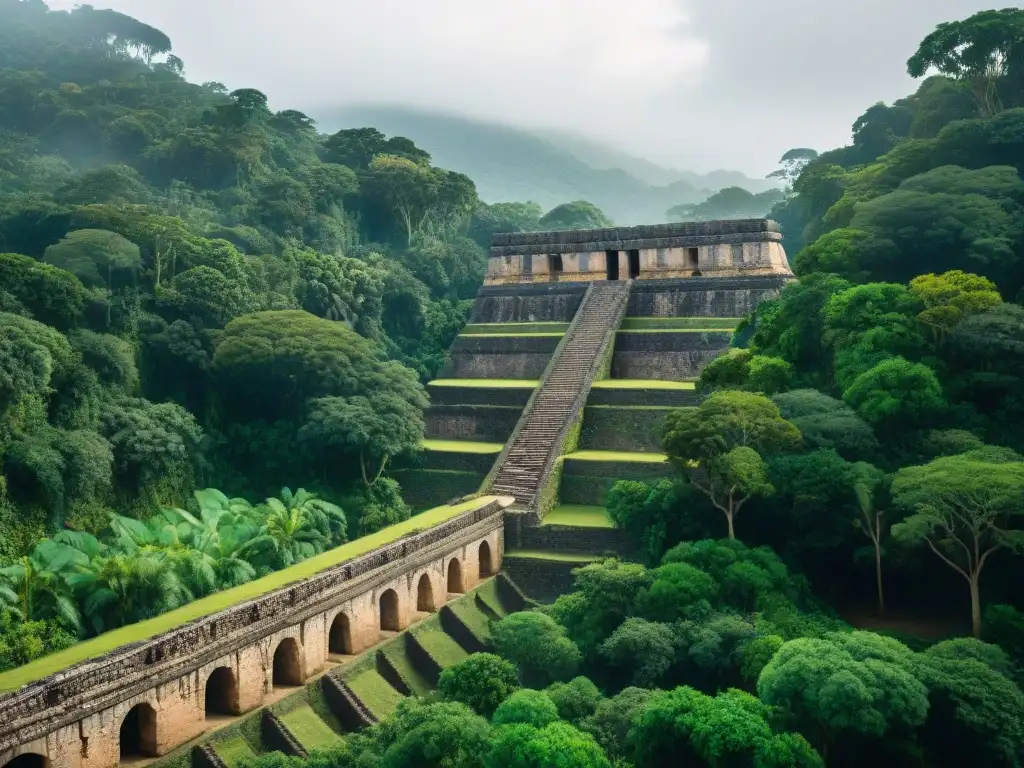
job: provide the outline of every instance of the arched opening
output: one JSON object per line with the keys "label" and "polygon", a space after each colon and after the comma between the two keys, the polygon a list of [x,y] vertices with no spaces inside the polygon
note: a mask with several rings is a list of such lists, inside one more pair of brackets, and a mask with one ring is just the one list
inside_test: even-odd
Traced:
{"label": "arched opening", "polygon": [[386,631],[399,631],[399,613],[398,594],[392,589],[388,589],[380,596],[379,605],[380,629]]}
{"label": "arched opening", "polygon": [[342,612],[336,616],[331,626],[329,636],[329,654],[350,655],[353,653],[351,637],[350,621],[346,614]]}
{"label": "arched opening", "polygon": [[301,664],[300,649],[296,639],[288,637],[282,640],[275,651],[273,661],[273,676],[272,681],[274,687],[285,686],[301,686],[303,682]]}
{"label": "arched opening", "polygon": [[33,753],[27,753],[18,756],[5,764],[3,768],[49,768],[50,762],[46,757]]}
{"label": "arched opening", "polygon": [[120,752],[122,757],[157,757],[157,741],[156,712],[149,703],[141,703],[132,708],[125,717],[120,728]]}
{"label": "arched opening", "polygon": [[447,591],[450,593],[464,593],[461,565],[458,559],[454,558],[449,562],[447,574]]}
{"label": "arched opening", "polygon": [[480,543],[478,555],[479,571],[479,578],[483,579],[491,576],[493,572],[492,560],[490,547],[488,541],[484,541]]}
{"label": "arched opening", "polygon": [[233,671],[227,667],[219,667],[213,671],[207,680],[205,690],[205,712],[207,716],[214,715],[233,715],[240,714],[238,690],[238,685]]}
{"label": "arched opening", "polygon": [[417,590],[417,610],[421,612],[433,612],[435,608],[432,585],[428,574],[422,574],[419,580]]}

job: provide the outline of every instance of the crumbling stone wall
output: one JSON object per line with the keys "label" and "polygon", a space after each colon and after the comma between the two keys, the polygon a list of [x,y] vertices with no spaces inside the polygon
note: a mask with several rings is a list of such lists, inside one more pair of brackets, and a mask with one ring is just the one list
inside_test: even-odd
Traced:
{"label": "crumbling stone wall", "polygon": [[479,290],[470,315],[470,323],[551,322],[571,322],[577,311],[587,288],[586,284],[545,284],[535,285],[523,284],[484,286]]}
{"label": "crumbling stone wall", "polygon": [[511,435],[522,413],[523,407],[490,405],[431,405],[424,414],[427,438],[479,441],[486,442],[505,442]]}
{"label": "crumbling stone wall", "polygon": [[760,302],[775,297],[791,279],[785,276],[747,276],[743,277],[703,277],[684,279],[666,279],[654,281],[640,281],[634,284],[630,294],[627,317],[717,317],[740,318],[749,314]]}
{"label": "crumbling stone wall", "polygon": [[164,634],[73,667],[0,698],[0,765],[21,754],[39,754],[55,768],[109,768],[120,763],[120,726],[135,705],[149,706],[155,714],[155,752],[162,755],[206,731],[206,682],[217,668],[229,668],[238,687],[238,707],[243,712],[259,706],[274,686],[274,654],[282,643],[294,641],[302,680],[322,668],[328,658],[330,627],[341,612],[348,617],[353,653],[376,644],[380,637],[379,599],[388,589],[397,593],[399,629],[408,626],[411,613],[415,609],[420,576],[428,575],[436,607],[447,600],[446,577],[451,561],[460,561],[464,591],[478,582],[480,544],[487,542],[495,568],[500,568],[503,549],[503,509],[509,500],[500,500],[461,515],[432,529],[409,535],[368,554],[349,560],[314,576]]}

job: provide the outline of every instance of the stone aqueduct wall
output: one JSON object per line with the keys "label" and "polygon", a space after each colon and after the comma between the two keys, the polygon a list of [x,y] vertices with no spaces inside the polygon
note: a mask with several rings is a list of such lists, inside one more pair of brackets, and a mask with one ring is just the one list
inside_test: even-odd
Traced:
{"label": "stone aqueduct wall", "polygon": [[398,630],[408,626],[428,580],[434,610],[446,601],[451,577],[465,592],[487,574],[500,570],[504,543],[502,511],[508,500],[499,500],[326,570],[315,576],[95,660],[80,664],[0,698],[0,766],[22,755],[39,755],[41,764],[59,768],[106,768],[120,764],[120,727],[130,712],[143,713],[139,733],[145,752],[160,756],[206,731],[206,683],[214,673],[230,712],[241,713],[260,706],[279,676],[279,684],[297,685],[325,666],[332,636],[354,654],[379,643],[382,624]]}

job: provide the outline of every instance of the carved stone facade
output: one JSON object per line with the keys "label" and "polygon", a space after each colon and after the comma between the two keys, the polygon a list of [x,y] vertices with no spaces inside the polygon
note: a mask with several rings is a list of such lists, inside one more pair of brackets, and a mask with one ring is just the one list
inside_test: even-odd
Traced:
{"label": "carved stone facade", "polygon": [[485,285],[632,279],[651,279],[764,275],[792,276],[777,223],[766,219],[750,219],[550,232],[496,234],[493,239]]}
{"label": "carved stone facade", "polygon": [[209,726],[208,715],[240,714],[258,707],[276,687],[296,686],[324,668],[332,654],[357,654],[381,641],[383,631],[406,629],[417,611],[438,610],[453,592],[465,592],[500,569],[504,549],[503,510],[512,500],[500,499],[425,531],[411,535],[358,558],[337,565],[308,580],[288,586],[144,642],[83,663],[0,698],[0,766],[33,755],[37,764],[59,768],[110,768],[121,763],[122,755],[159,756],[202,734]]}

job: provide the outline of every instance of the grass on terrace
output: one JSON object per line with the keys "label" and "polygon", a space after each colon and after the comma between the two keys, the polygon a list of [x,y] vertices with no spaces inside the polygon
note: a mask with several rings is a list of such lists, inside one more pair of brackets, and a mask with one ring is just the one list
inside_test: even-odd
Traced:
{"label": "grass on terrace", "polygon": [[466,599],[458,600],[451,605],[452,612],[465,623],[475,637],[486,643],[490,640],[490,619],[476,603],[474,595],[470,595]]}
{"label": "grass on terrace", "polygon": [[383,720],[393,712],[404,697],[394,688],[374,669],[368,669],[349,678],[345,681],[359,699],[378,720]]}
{"label": "grass on terrace", "polygon": [[341,738],[308,704],[298,707],[279,718],[301,745],[309,751],[326,749],[340,742]]}
{"label": "grass on terrace", "polygon": [[504,556],[506,559],[511,558],[534,559],[561,562],[586,563],[601,561],[607,558],[601,555],[593,555],[567,552],[565,553],[555,551],[522,549],[518,550],[507,551]]}
{"label": "grass on terrace", "polygon": [[564,332],[520,332],[518,333],[476,333],[468,334],[464,333],[460,335],[465,338],[525,338],[548,337],[559,337],[564,336]]}
{"label": "grass on terrace", "polygon": [[560,525],[587,528],[614,528],[614,524],[608,515],[606,508],[598,506],[578,505],[559,505],[545,516],[542,525]]}
{"label": "grass on terrace", "polygon": [[667,461],[667,456],[661,453],[591,450],[583,450],[574,452],[563,457],[567,459],[586,461],[619,462],[655,463],[661,463]]}
{"label": "grass on terrace", "polygon": [[481,454],[499,454],[504,447],[504,443],[495,443],[451,440],[433,439],[424,439],[420,446],[426,450],[444,452],[451,452]]}
{"label": "grass on terrace", "polygon": [[562,335],[568,330],[569,323],[559,322],[525,322],[521,323],[491,323],[467,324],[460,333],[464,335],[524,335],[528,334],[547,333]]}
{"label": "grass on terrace", "polygon": [[414,633],[416,639],[432,658],[443,668],[450,667],[466,658],[469,654],[451,637],[438,627]]}
{"label": "grass on terrace", "polygon": [[619,330],[640,330],[647,329],[680,330],[687,329],[733,331],[743,319],[741,318],[691,317],[626,317],[622,323]]}
{"label": "grass on terrace", "polygon": [[695,390],[695,381],[675,381],[652,379],[603,379],[593,382],[592,388],[603,389],[625,389],[636,390],[640,389],[675,390]]}
{"label": "grass on terrace", "polygon": [[432,689],[431,685],[418,671],[407,653],[404,638],[399,637],[384,646],[381,651],[407,683],[415,695],[422,696],[428,695]]}
{"label": "grass on terrace", "polygon": [[509,611],[503,601],[499,592],[497,579],[490,579],[477,589],[477,595],[496,613],[502,618],[508,615]]}
{"label": "grass on terrace", "polygon": [[294,582],[306,579],[328,568],[376,549],[414,531],[431,528],[469,510],[483,506],[497,497],[487,496],[453,506],[441,506],[414,516],[406,521],[353,541],[290,567],[244,585],[217,593],[149,620],[114,630],[23,666],[0,674],[0,691],[11,691],[31,682],[37,681],[80,662],[104,655],[124,645],[149,639],[190,622],[268,593]]}
{"label": "grass on terrace", "polygon": [[437,379],[429,382],[428,386],[487,388],[511,388],[534,389],[540,384],[539,380],[501,379],[468,379]]}
{"label": "grass on terrace", "polygon": [[238,736],[214,744],[214,749],[217,755],[231,768],[240,765],[243,761],[256,759],[257,755],[247,741]]}

